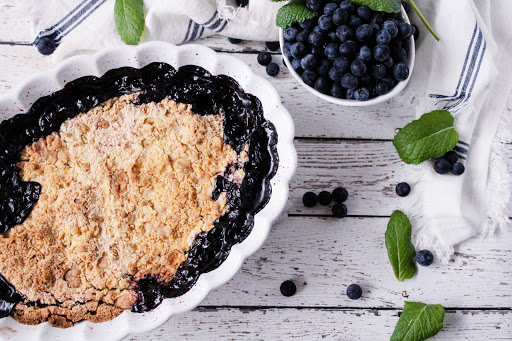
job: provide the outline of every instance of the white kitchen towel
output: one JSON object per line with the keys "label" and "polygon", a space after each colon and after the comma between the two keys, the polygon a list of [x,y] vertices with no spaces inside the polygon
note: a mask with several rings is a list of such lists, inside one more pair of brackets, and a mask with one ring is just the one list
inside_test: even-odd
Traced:
{"label": "white kitchen towel", "polygon": [[[252,0],[247,7],[238,7],[235,0],[144,0],[146,19],[146,26],[140,42],[159,40],[179,44],[216,34],[248,40],[271,41],[278,41],[278,30],[274,23],[277,11],[283,3],[266,0]],[[105,48],[123,44],[116,30],[114,19],[114,0],[30,0],[32,4],[32,22],[35,35],[34,46],[43,37],[51,38],[58,46],[52,57],[54,61],[59,61],[71,55],[96,51]]]}
{"label": "white kitchen towel", "polygon": [[461,1],[440,0],[433,2],[419,2],[427,14],[441,39],[438,43],[426,30],[422,28],[422,40],[418,42],[416,65],[408,92],[401,96],[401,100],[410,99],[413,91],[416,117],[435,109],[449,110],[455,117],[455,123],[460,139],[455,148],[466,168],[463,176],[440,175],[433,171],[432,162],[425,162],[418,166],[410,166],[404,179],[412,184],[412,195],[404,200],[405,210],[412,219],[414,231],[413,238],[418,249],[424,248],[434,250],[438,257],[446,261],[453,252],[453,246],[475,235],[492,233],[497,227],[510,226],[507,207],[511,195],[512,185],[511,175],[505,162],[505,142],[512,142],[510,110],[506,105],[512,88],[512,22],[508,15],[512,10],[512,1],[500,0],[467,0]]}

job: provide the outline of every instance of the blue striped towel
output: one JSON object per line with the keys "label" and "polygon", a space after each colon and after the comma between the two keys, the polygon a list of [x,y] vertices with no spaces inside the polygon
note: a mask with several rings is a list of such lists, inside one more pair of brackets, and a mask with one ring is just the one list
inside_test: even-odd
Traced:
{"label": "blue striped towel", "polygon": [[[278,9],[283,3],[260,0],[251,1],[247,7],[238,7],[235,0],[145,0],[146,25],[141,42],[156,40],[166,41],[176,44],[184,43],[216,34],[220,34],[235,38],[250,40],[273,41],[278,40],[278,30],[275,24],[275,17]],[[50,0],[46,1],[33,1],[32,21],[34,32],[34,46],[43,38],[51,38],[58,46],[52,58],[57,61],[74,54],[95,51],[105,48],[123,44],[116,30],[114,19],[114,0]]]}

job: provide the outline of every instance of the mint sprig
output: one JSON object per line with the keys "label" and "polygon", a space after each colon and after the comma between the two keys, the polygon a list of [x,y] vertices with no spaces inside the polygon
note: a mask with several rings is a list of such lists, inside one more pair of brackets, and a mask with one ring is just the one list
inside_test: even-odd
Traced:
{"label": "mint sprig", "polygon": [[401,159],[408,164],[418,164],[424,161],[442,156],[447,152],[453,149],[459,138],[459,134],[455,131],[454,118],[447,110],[436,110],[422,115],[419,119],[415,120],[408,124],[398,132],[394,138],[393,143]]}
{"label": "mint sprig", "polygon": [[396,278],[400,281],[412,278],[416,272],[416,267],[413,260],[416,254],[415,249],[411,241],[412,226],[407,216],[402,211],[396,211],[392,214],[385,233],[385,243],[387,250],[389,259],[393,269]]}
{"label": "mint sprig", "polygon": [[389,13],[400,12],[401,8],[401,0],[349,0],[353,3],[358,5],[362,5],[366,6],[375,11],[381,11]]}
{"label": "mint sprig", "polygon": [[144,29],[145,23],[143,3],[143,0],[116,0],[114,7],[114,17],[117,30],[123,42],[129,45],[135,45],[139,43]]}
{"label": "mint sprig", "polygon": [[305,1],[301,0],[296,0],[286,4],[279,9],[277,14],[276,21],[276,25],[284,29],[285,28],[289,27],[295,23],[300,23],[312,18],[318,15],[317,13],[308,9],[305,4]]}
{"label": "mint sprig", "polygon": [[402,312],[392,335],[390,341],[422,341],[437,334],[443,327],[443,322],[445,314],[445,310],[444,307],[438,304],[434,305],[429,305],[418,302],[407,302],[406,300],[403,312]]}

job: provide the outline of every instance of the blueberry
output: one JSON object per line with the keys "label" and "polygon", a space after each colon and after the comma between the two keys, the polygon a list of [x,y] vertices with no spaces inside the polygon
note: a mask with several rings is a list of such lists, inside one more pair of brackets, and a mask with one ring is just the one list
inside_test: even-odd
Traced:
{"label": "blueberry", "polygon": [[359,60],[366,62],[370,61],[371,57],[371,49],[367,46],[362,46],[359,51],[356,57]]}
{"label": "blueberry", "polygon": [[393,76],[397,81],[402,81],[407,79],[409,75],[409,69],[406,63],[404,62],[400,62],[396,64],[395,65],[392,70]]}
{"label": "blueberry", "polygon": [[344,43],[340,45],[339,50],[340,54],[347,57],[354,56],[357,51],[357,45],[354,41],[350,40],[349,40]]}
{"label": "blueberry", "polygon": [[340,203],[335,203],[332,208],[332,212],[334,217],[341,218],[346,217],[347,213],[347,208],[344,204]]}
{"label": "blueberry", "polygon": [[405,182],[398,183],[395,189],[397,195],[401,197],[404,197],[410,194],[411,188],[409,184]]}
{"label": "blueberry", "polygon": [[403,0],[401,2],[404,9],[406,13],[409,13],[411,8],[410,7],[409,3],[407,1]]}
{"label": "blueberry", "polygon": [[385,45],[389,43],[391,39],[391,35],[390,34],[387,30],[382,29],[378,31],[375,37],[375,40],[377,44],[380,44]]}
{"label": "blueberry", "polygon": [[304,43],[298,42],[291,46],[291,54],[294,58],[301,59],[304,55],[305,57],[307,49]]}
{"label": "blueberry", "polygon": [[296,293],[297,289],[297,288],[294,282],[290,280],[285,280],[280,286],[280,291],[282,295],[286,297],[290,297],[294,295]]}
{"label": "blueberry", "polygon": [[398,32],[398,28],[397,24],[394,21],[390,20],[386,20],[382,25],[382,29],[387,30],[390,34],[392,38],[395,38],[397,36]]}
{"label": "blueberry", "polygon": [[369,90],[365,87],[362,87],[354,91],[354,98],[359,101],[365,101],[369,99],[370,94]]}
{"label": "blueberry", "polygon": [[306,7],[312,11],[320,11],[324,5],[324,1],[322,0],[306,0]]}
{"label": "blueberry", "polygon": [[335,3],[331,3],[333,2],[329,3],[328,3],[324,6],[323,11],[324,14],[329,16],[333,16],[334,12],[340,7]]}
{"label": "blueberry", "polygon": [[356,76],[355,76],[350,73],[346,73],[341,79],[341,81],[340,81],[342,86],[348,89],[352,89],[354,90],[358,87],[359,83],[359,82]]}
{"label": "blueberry", "polygon": [[300,27],[306,30],[311,30],[315,27],[316,23],[315,19],[307,19],[298,25],[300,26]]}
{"label": "blueberry", "polygon": [[348,13],[346,10],[339,8],[335,10],[333,15],[332,16],[332,20],[335,25],[338,26],[345,24],[348,18]]}
{"label": "blueberry", "polygon": [[307,43],[308,43],[308,38],[311,31],[307,30],[303,30],[303,31],[298,32],[296,36],[296,42]]}
{"label": "blueberry", "polygon": [[407,52],[402,48],[401,47],[393,49],[393,51],[392,55],[395,61],[400,62],[406,62],[407,60]]}
{"label": "blueberry", "polygon": [[347,57],[341,56],[337,57],[336,57],[333,63],[334,68],[335,68],[343,72],[344,73],[349,70],[351,62],[350,61]]}
{"label": "blueberry", "polygon": [[441,158],[439,158],[434,161],[434,169],[437,173],[442,174],[446,174],[450,171],[451,167],[450,163],[447,161]]}
{"label": "blueberry", "polygon": [[237,5],[241,7],[246,7],[248,5],[249,1],[250,0],[236,0]]}
{"label": "blueberry", "polygon": [[331,80],[335,82],[340,82],[344,74],[344,71],[333,67],[329,70],[328,75]]}
{"label": "blueberry", "polygon": [[288,42],[283,44],[282,51],[284,56],[289,59],[292,57],[291,52],[291,43]]}
{"label": "blueberry", "polygon": [[359,299],[362,295],[362,291],[361,287],[357,284],[352,284],[347,287],[347,295],[350,299],[355,300]]}
{"label": "blueberry", "polygon": [[465,170],[465,166],[461,163],[460,162],[456,162],[451,166],[451,170],[450,170],[453,175],[461,175],[463,174]]}
{"label": "blueberry", "polygon": [[332,197],[335,202],[342,203],[346,201],[348,197],[348,192],[345,188],[341,187],[337,187],[339,188],[334,189],[332,193]]}
{"label": "blueberry", "polygon": [[413,28],[410,24],[404,23],[399,23],[399,30],[401,38],[401,39],[405,39],[410,37],[413,33],[414,29]]}
{"label": "blueberry", "polygon": [[268,52],[260,52],[257,57],[257,60],[259,64],[265,66],[269,64],[272,60],[271,54]]}
{"label": "blueberry", "polygon": [[339,6],[340,8],[346,10],[348,12],[353,12],[355,11],[355,7],[353,3],[348,0],[345,0],[341,2]]}
{"label": "blueberry", "polygon": [[331,16],[327,15],[323,14],[325,15],[320,16],[318,20],[318,27],[323,30],[326,31],[330,30],[332,28],[333,24]]}
{"label": "blueberry", "polygon": [[305,70],[302,74],[302,79],[304,83],[312,87],[313,87],[314,84],[317,77],[317,73],[315,71],[311,70]]}
{"label": "blueberry", "polygon": [[317,68],[317,71],[319,75],[324,76],[328,74],[331,67],[331,63],[327,60],[326,59],[321,59]]}
{"label": "blueberry", "polygon": [[452,165],[458,161],[459,157],[457,153],[457,152],[453,151],[448,151],[448,152],[444,154],[443,158],[449,162]]}
{"label": "blueberry", "polygon": [[304,70],[311,69],[315,68],[318,62],[318,61],[317,57],[312,54],[309,54],[302,58],[301,62],[301,66]]}
{"label": "blueberry", "polygon": [[308,39],[309,43],[314,46],[321,46],[324,44],[325,40],[325,33],[322,32],[312,31],[308,37]]}
{"label": "blueberry", "polygon": [[343,98],[346,92],[345,88],[343,88],[338,82],[334,82],[331,88],[330,94],[334,97],[339,98]]}
{"label": "blueberry", "polygon": [[339,55],[338,50],[339,49],[337,44],[335,43],[328,43],[324,50],[324,53],[328,60],[332,61]]}
{"label": "blueberry", "polygon": [[314,88],[318,91],[322,93],[326,94],[330,91],[332,82],[331,83],[330,79],[324,76],[321,76],[315,81]]}
{"label": "blueberry", "polygon": [[383,24],[384,20],[381,14],[377,13],[371,18],[370,23],[374,23],[379,25]]}
{"label": "blueberry", "polygon": [[378,95],[383,95],[387,93],[389,88],[388,89],[388,85],[384,82],[380,81],[376,83],[375,88],[375,93]]}
{"label": "blueberry", "polygon": [[380,81],[385,83],[388,87],[388,89],[390,89],[395,86],[395,81],[387,75],[380,80]]}
{"label": "blueberry", "polygon": [[349,27],[345,25],[340,25],[336,30],[336,34],[341,42],[343,43],[350,40],[354,38],[354,31]]}
{"label": "blueberry", "polygon": [[318,199],[317,195],[313,192],[309,191],[304,194],[302,199],[304,206],[311,208],[312,207],[316,206]]}
{"label": "blueberry", "polygon": [[364,62],[357,59],[351,63],[351,73],[355,76],[359,77],[363,76],[366,72],[366,66]]}
{"label": "blueberry", "polygon": [[273,41],[269,42],[266,42],[265,44],[267,48],[271,51],[275,51],[279,50],[280,46],[280,45],[279,41]]}
{"label": "blueberry", "polygon": [[372,30],[369,24],[364,24],[357,27],[356,32],[356,37],[360,42],[364,42],[370,39],[370,38],[372,34]]}
{"label": "blueberry", "polygon": [[354,99],[354,90],[352,89],[346,89],[346,93],[345,98],[348,99]]}
{"label": "blueberry", "polygon": [[407,51],[409,51],[412,46],[412,40],[409,38],[402,40],[402,47]]}
{"label": "blueberry", "polygon": [[287,27],[283,32],[283,36],[286,41],[290,42],[294,42],[299,31],[297,28],[293,27]]}
{"label": "blueberry", "polygon": [[314,56],[323,57],[324,55],[324,48],[321,46],[311,46],[311,54],[316,55]]}
{"label": "blueberry", "polygon": [[356,15],[349,15],[346,24],[350,27],[354,29],[361,25],[362,24],[362,20]]}
{"label": "blueberry", "polygon": [[340,41],[338,37],[335,32],[336,31],[331,31],[327,33],[327,37],[329,42],[339,43]]}
{"label": "blueberry", "polygon": [[379,61],[383,61],[387,59],[390,55],[390,50],[388,46],[387,45],[377,44],[373,49],[373,55],[375,60]]}
{"label": "blueberry", "polygon": [[413,35],[415,40],[417,40],[419,37],[419,31],[418,27],[414,24],[410,25],[412,26],[414,30]]}
{"label": "blueberry", "polygon": [[318,25],[313,28],[313,32],[316,32],[325,33]]}
{"label": "blueberry", "polygon": [[318,195],[318,201],[321,205],[326,206],[332,203],[332,196],[330,192],[326,191],[321,191]]}
{"label": "blueberry", "polygon": [[373,65],[371,74],[374,79],[379,79],[383,78],[386,74],[386,68],[381,64],[376,64],[374,65]]}
{"label": "blueberry", "polygon": [[274,77],[278,75],[280,69],[278,64],[273,62],[269,64],[268,64],[266,68],[266,73],[270,76]]}
{"label": "blueberry", "polygon": [[418,264],[424,266],[428,266],[432,264],[434,259],[434,257],[431,251],[427,250],[422,250],[416,253],[416,260]]}
{"label": "blueberry", "polygon": [[382,63],[387,69],[388,67],[388,69],[393,67],[395,63],[394,62],[393,58],[391,57],[388,58],[384,61]]}
{"label": "blueberry", "polygon": [[359,6],[357,9],[357,13],[360,18],[366,22],[370,20],[372,15],[372,12],[368,7],[364,6]]}
{"label": "blueberry", "polygon": [[238,44],[242,42],[242,39],[232,38],[233,37],[228,37],[228,41],[232,44]]}
{"label": "blueberry", "polygon": [[49,55],[53,53],[55,51],[56,47],[55,43],[52,38],[47,37],[43,37],[38,41],[36,46],[38,50],[38,52],[42,54],[43,55]]}
{"label": "blueberry", "polygon": [[303,70],[301,64],[301,59],[294,59],[291,61],[291,65],[294,70],[299,73],[301,73]]}

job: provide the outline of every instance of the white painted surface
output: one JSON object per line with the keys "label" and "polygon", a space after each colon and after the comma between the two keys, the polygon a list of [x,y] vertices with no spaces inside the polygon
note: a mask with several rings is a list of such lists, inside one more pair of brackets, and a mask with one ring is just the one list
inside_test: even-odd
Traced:
{"label": "white painted surface", "polygon": [[[390,142],[396,130],[412,119],[412,108],[392,101],[368,108],[344,108],[322,101],[310,94],[292,79],[277,54],[273,58],[281,66],[281,73],[274,79],[266,76],[264,68],[257,64],[255,51],[264,49],[264,43],[251,42],[231,46],[225,38],[212,37],[198,42],[242,59],[276,86],[295,121],[299,167],[291,186],[290,217],[275,226],[263,248],[248,259],[233,280],[211,293],[197,310],[172,318],[161,327],[147,334],[132,336],[129,340],[157,340],[172,339],[193,340],[229,339],[266,340],[274,339],[381,340],[388,339],[396,322],[398,312],[406,299],[440,304],[449,308],[445,320],[445,328],[434,339],[441,340],[512,340],[512,231],[503,232],[487,239],[473,239],[459,246],[450,263],[421,268],[414,279],[400,283],[394,279],[385,251],[383,237],[389,215],[405,199],[394,196],[394,184],[404,180],[399,176],[405,165],[400,162]],[[33,46],[0,45],[0,93],[4,93],[37,72],[51,68],[49,60],[38,54]],[[0,2],[0,42],[28,43],[33,39],[27,17],[29,9],[24,2],[8,0]],[[338,185],[345,185],[351,194],[347,204],[351,217],[340,220],[329,217],[313,217],[329,214],[329,208],[317,207],[308,210],[301,205],[301,197],[305,190],[332,189]],[[286,298],[279,294],[279,284],[286,279],[294,279],[300,289],[294,297]],[[344,293],[347,284],[360,283],[364,289],[363,299],[355,301],[349,300]],[[508,162],[512,168],[512,144]]]}

